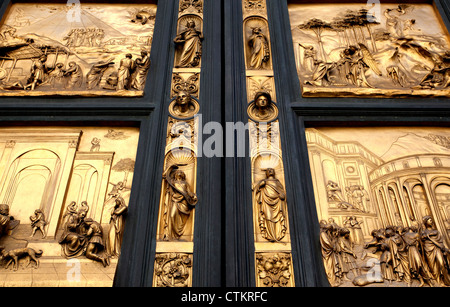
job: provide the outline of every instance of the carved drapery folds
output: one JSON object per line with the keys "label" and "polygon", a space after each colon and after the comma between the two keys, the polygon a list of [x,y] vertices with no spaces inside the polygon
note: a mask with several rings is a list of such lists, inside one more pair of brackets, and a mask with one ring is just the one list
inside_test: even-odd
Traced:
{"label": "carved drapery folds", "polygon": [[268,32],[268,25],[266,19],[258,16],[250,16],[244,22],[244,34],[246,42],[245,48],[246,58],[246,65],[248,70],[272,70],[272,60],[270,45],[270,38]]}
{"label": "carved drapery folds", "polygon": [[411,127],[407,128],[380,127],[376,128],[326,129],[307,129],[306,133],[318,215],[321,229],[320,240],[324,265],[331,286],[449,286],[449,263],[447,258],[450,241],[449,220],[450,179],[448,175],[450,163],[446,141],[449,129]]}
{"label": "carved drapery folds", "polygon": [[44,96],[48,95],[107,96],[124,96],[129,97],[142,96],[151,62],[150,55],[156,12],[156,4],[85,4],[70,8],[67,4],[25,3],[18,3],[12,5],[6,16],[0,31],[0,55],[3,59],[0,68],[0,96]]}
{"label": "carved drapery folds", "polygon": [[[292,267],[287,202],[280,135],[277,104],[274,98],[276,92],[274,82],[274,74],[272,64],[272,56],[266,6],[266,1],[252,1],[244,0],[242,4],[243,10],[243,25],[244,51],[246,67],[249,127],[249,135],[252,170],[252,197],[254,236],[256,263],[257,286],[266,287],[281,287],[294,286]],[[272,254],[263,253],[269,250],[275,253]]]}
{"label": "carved drapery folds", "polygon": [[434,222],[431,216],[425,216],[419,226],[404,227],[397,225],[371,230],[372,239],[361,245],[350,237],[350,230],[346,227],[338,226],[333,220],[327,221],[321,221],[321,228],[320,241],[325,269],[331,285],[336,287],[351,281],[354,286],[364,286],[372,284],[383,284],[402,283],[410,286],[414,284],[420,287],[427,285],[431,287],[438,286],[450,286],[450,274],[447,256],[449,250],[444,243],[443,235],[435,228]]}
{"label": "carved drapery folds", "polygon": [[176,47],[175,68],[200,68],[201,64],[203,33],[203,23],[202,18],[196,15],[190,14],[180,17],[179,20],[178,33],[174,40]]}
{"label": "carved drapery folds", "polygon": [[[68,281],[66,275],[70,262],[84,263],[79,272],[101,266],[109,266],[108,270],[115,270],[121,251],[136,154],[140,129],[131,127],[47,127],[43,126],[29,127],[21,127],[0,129],[1,156],[0,163],[0,171],[4,174],[0,182],[0,197],[5,204],[0,206],[0,238],[1,242],[0,261],[2,268],[16,270],[21,267],[33,266],[39,274],[46,277],[46,286],[58,286]],[[47,266],[39,266],[40,261],[48,262],[49,260],[61,263],[61,267],[50,272]],[[96,286],[98,281],[86,277],[86,282]],[[73,285],[82,285],[80,280],[75,279]],[[26,282],[22,277],[16,276],[21,283]],[[8,283],[8,278],[2,278],[1,283]],[[112,280],[101,284],[111,286]],[[34,286],[39,281],[32,277]]]}
{"label": "carved drapery folds", "polygon": [[192,241],[193,231],[193,215],[195,207],[198,201],[195,191],[195,158],[188,152],[183,153],[171,153],[167,158],[168,164],[163,175],[164,182],[163,187],[164,191],[163,198],[163,210],[161,213],[161,230],[162,240],[167,241]]}
{"label": "carved drapery folds", "polygon": [[292,32],[297,65],[297,70],[302,86],[303,95],[318,97],[356,96],[399,97],[423,96],[448,97],[450,81],[450,39],[447,32],[441,25],[440,17],[435,7],[431,4],[418,4],[381,4],[373,7],[357,4],[350,4],[340,9],[332,5],[291,4],[289,8]]}
{"label": "carved drapery folds", "polygon": [[259,208],[259,212],[258,216],[259,220],[259,230],[263,238],[271,242],[281,241],[285,237],[287,229],[287,224],[286,215],[287,211],[286,202],[286,193],[283,185],[275,176],[275,171],[272,167],[265,170],[265,178],[259,181],[254,188],[254,198]]}
{"label": "carved drapery folds", "polygon": [[195,217],[195,209],[199,200],[196,193],[197,173],[197,148],[199,120],[197,116],[200,111],[200,80],[202,57],[203,27],[203,1],[180,0],[177,27],[177,34],[174,40],[175,49],[174,68],[172,76],[170,103],[168,107],[169,115],[167,129],[165,157],[158,223],[157,242],[153,284],[157,287],[187,287],[192,286],[192,271]]}

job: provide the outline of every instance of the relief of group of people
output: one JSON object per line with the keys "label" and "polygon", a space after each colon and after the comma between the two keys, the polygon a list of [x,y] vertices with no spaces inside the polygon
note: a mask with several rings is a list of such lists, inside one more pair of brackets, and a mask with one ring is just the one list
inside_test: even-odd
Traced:
{"label": "relief of group of people", "polygon": [[85,200],[79,206],[74,201],[69,204],[63,218],[63,230],[59,240],[62,247],[62,254],[67,258],[76,258],[84,255],[87,258],[102,263],[106,268],[110,263],[110,257],[119,257],[122,240],[125,220],[125,215],[127,211],[127,207],[122,196],[115,198],[115,205],[111,211],[111,215],[108,232],[104,238],[103,228],[101,224],[87,217],[89,206]]}
{"label": "relief of group of people", "polygon": [[67,41],[66,44],[67,47],[81,47],[79,46],[88,47],[100,47],[101,43],[105,36],[105,33],[103,29],[95,28],[76,28],[78,29],[73,29],[69,32],[67,36],[62,39],[65,41]]}
{"label": "relief of group of people", "polygon": [[[450,286],[450,251],[444,243],[443,235],[436,229],[432,216],[426,216],[422,219],[422,223],[407,227],[399,226],[389,226],[371,231],[372,239],[361,246],[362,250],[359,254],[355,253],[356,247],[360,242],[353,242],[350,229],[346,227],[339,227],[332,218],[328,222],[324,220],[320,221],[321,230],[320,239],[325,270],[331,286],[338,286],[349,280],[348,275],[352,271],[354,278],[353,285],[363,286],[373,282],[381,283],[387,281],[388,283],[397,282],[405,283],[411,287],[413,280],[419,280],[419,288],[426,284],[430,286]],[[367,279],[368,274],[361,274],[361,270],[374,268],[374,262],[368,266],[369,261],[362,265],[357,265],[357,259],[365,260],[368,256],[376,260],[379,266],[379,278],[372,280]]]}
{"label": "relief of group of people", "polygon": [[93,65],[85,77],[82,67],[74,61],[70,61],[66,66],[61,63],[57,63],[54,68],[47,65],[47,56],[44,55],[37,59],[34,59],[31,68],[29,77],[26,84],[22,89],[29,90],[35,90],[37,86],[47,85],[55,89],[80,89],[84,87],[89,90],[95,89],[100,87],[110,90],[143,90],[145,83],[148,70],[150,66],[150,56],[148,51],[142,49],[141,56],[134,60],[132,54],[127,54],[120,62],[119,68],[111,72],[105,79],[102,85],[100,84],[106,71],[115,65],[112,60],[100,61]]}

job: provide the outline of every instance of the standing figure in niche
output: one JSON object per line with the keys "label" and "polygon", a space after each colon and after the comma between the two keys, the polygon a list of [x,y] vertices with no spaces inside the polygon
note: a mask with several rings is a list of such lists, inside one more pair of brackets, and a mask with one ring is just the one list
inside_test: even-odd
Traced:
{"label": "standing figure in niche", "polygon": [[111,212],[111,216],[109,226],[110,226],[106,243],[106,248],[108,255],[114,257],[118,257],[120,254],[124,228],[125,224],[125,216],[127,212],[127,207],[123,198],[118,196],[115,200],[115,205]]}
{"label": "standing figure in niche", "polygon": [[250,47],[251,53],[249,65],[251,69],[263,69],[264,64],[270,60],[270,54],[269,45],[268,41],[266,37],[263,33],[260,27],[252,28],[252,34],[249,39],[248,43]]}
{"label": "standing figure in niche", "polygon": [[196,30],[196,23],[192,20],[187,22],[185,31],[176,36],[174,40],[175,44],[181,46],[181,51],[178,62],[176,66],[178,68],[182,68],[197,67],[200,63],[202,52],[202,46],[203,34],[199,31]]}
{"label": "standing figure in niche", "polygon": [[286,207],[286,193],[282,184],[275,176],[275,170],[271,168],[265,170],[266,174],[266,178],[258,182],[254,187],[255,199],[259,209],[259,225],[262,236],[269,241],[273,242],[280,241],[284,238],[287,230],[285,213]]}
{"label": "standing figure in niche", "polygon": [[185,234],[186,225],[191,213],[198,201],[196,194],[192,190],[186,179],[186,174],[178,167],[184,165],[171,165],[164,173],[162,178],[166,180],[167,184],[164,216],[165,214],[164,240],[168,241],[173,239],[178,240]]}

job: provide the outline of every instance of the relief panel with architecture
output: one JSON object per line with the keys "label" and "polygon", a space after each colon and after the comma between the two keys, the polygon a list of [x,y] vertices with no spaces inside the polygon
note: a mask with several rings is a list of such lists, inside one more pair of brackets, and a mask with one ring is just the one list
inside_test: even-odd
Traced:
{"label": "relief panel with architecture", "polygon": [[14,3],[9,7],[0,27],[0,96],[32,96],[55,95],[100,96],[142,96],[150,66],[150,55],[156,11],[156,4],[112,4],[86,3],[75,5],[53,3]]}
{"label": "relief panel with architecture", "polygon": [[[16,127],[0,129],[0,211],[1,218],[0,257],[2,269],[8,269],[0,281],[1,285],[9,286],[12,280],[18,281],[18,285],[38,286],[79,285],[86,282],[90,282],[83,269],[97,271],[97,282],[90,285],[111,286],[117,261],[121,251],[122,241],[130,197],[139,133],[139,128],[117,127]],[[72,267],[68,263],[83,264],[79,272],[80,279],[70,278],[68,272]],[[37,269],[31,271],[30,258]],[[13,275],[21,266],[25,271],[19,270],[17,276]],[[46,278],[38,281],[39,276]]]}
{"label": "relief panel with architecture", "polygon": [[342,5],[332,4],[291,4],[289,8],[292,34],[297,70],[301,84],[303,96],[324,97],[346,96],[351,97],[400,97],[417,96],[448,97],[450,93],[450,42],[448,34],[435,7],[430,4],[381,4],[371,5],[346,3]]}
{"label": "relief panel with architecture", "polygon": [[450,224],[450,130],[445,128],[425,128],[403,127],[377,128],[307,128],[306,134],[318,216],[321,229],[320,240],[324,264],[330,284],[334,286],[449,286]]}

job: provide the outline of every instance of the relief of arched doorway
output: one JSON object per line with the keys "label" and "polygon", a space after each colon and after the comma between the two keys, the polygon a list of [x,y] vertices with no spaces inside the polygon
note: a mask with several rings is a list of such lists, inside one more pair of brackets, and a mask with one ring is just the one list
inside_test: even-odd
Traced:
{"label": "relief of arched doorway", "polygon": [[[86,164],[82,164],[74,167],[69,187],[66,198],[65,208],[70,202],[75,201],[78,205],[85,200],[90,207],[95,203],[94,201],[96,193],[98,186],[98,170],[91,165]],[[93,208],[90,208],[89,214]]]}
{"label": "relief of arched doorway", "polygon": [[72,169],[71,175],[66,193],[63,207],[61,211],[58,228],[61,228],[63,220],[62,217],[66,212],[67,207],[71,202],[75,202],[79,207],[82,202],[86,202],[89,208],[87,217],[91,218],[100,223],[108,223],[111,216],[110,214],[111,208],[105,201],[108,185],[112,184],[109,181],[111,170],[111,166],[114,156],[114,152],[77,152]]}
{"label": "relief of arched doorway", "polygon": [[428,199],[426,193],[424,186],[421,184],[416,184],[412,189],[413,198],[415,203],[421,219],[425,216],[432,215],[432,213]]}
{"label": "relief of arched doorway", "polygon": [[61,166],[61,162],[58,156],[52,151],[39,149],[29,151],[21,155],[13,161],[8,169],[5,183],[2,192],[2,202],[10,206],[10,214],[16,219],[20,220],[22,224],[30,224],[30,217],[36,209],[41,209],[47,217],[50,212],[56,186],[56,180],[60,171]]}
{"label": "relief of arched doorway", "polygon": [[434,201],[436,202],[436,214],[437,216],[435,221],[436,225],[440,231],[442,231],[444,238],[446,238],[447,243],[450,243],[450,217],[449,213],[450,207],[450,178],[442,176],[440,176],[433,179],[430,184],[430,188],[433,194]]}
{"label": "relief of arched doorway", "polygon": [[26,224],[30,223],[29,217],[33,214],[34,210],[39,209],[43,210],[45,206],[48,193],[49,184],[51,177],[51,172],[46,167],[38,166],[30,166],[20,172],[16,175],[12,189],[12,201],[10,205],[10,212],[14,217],[16,219],[21,221],[21,223]]}

